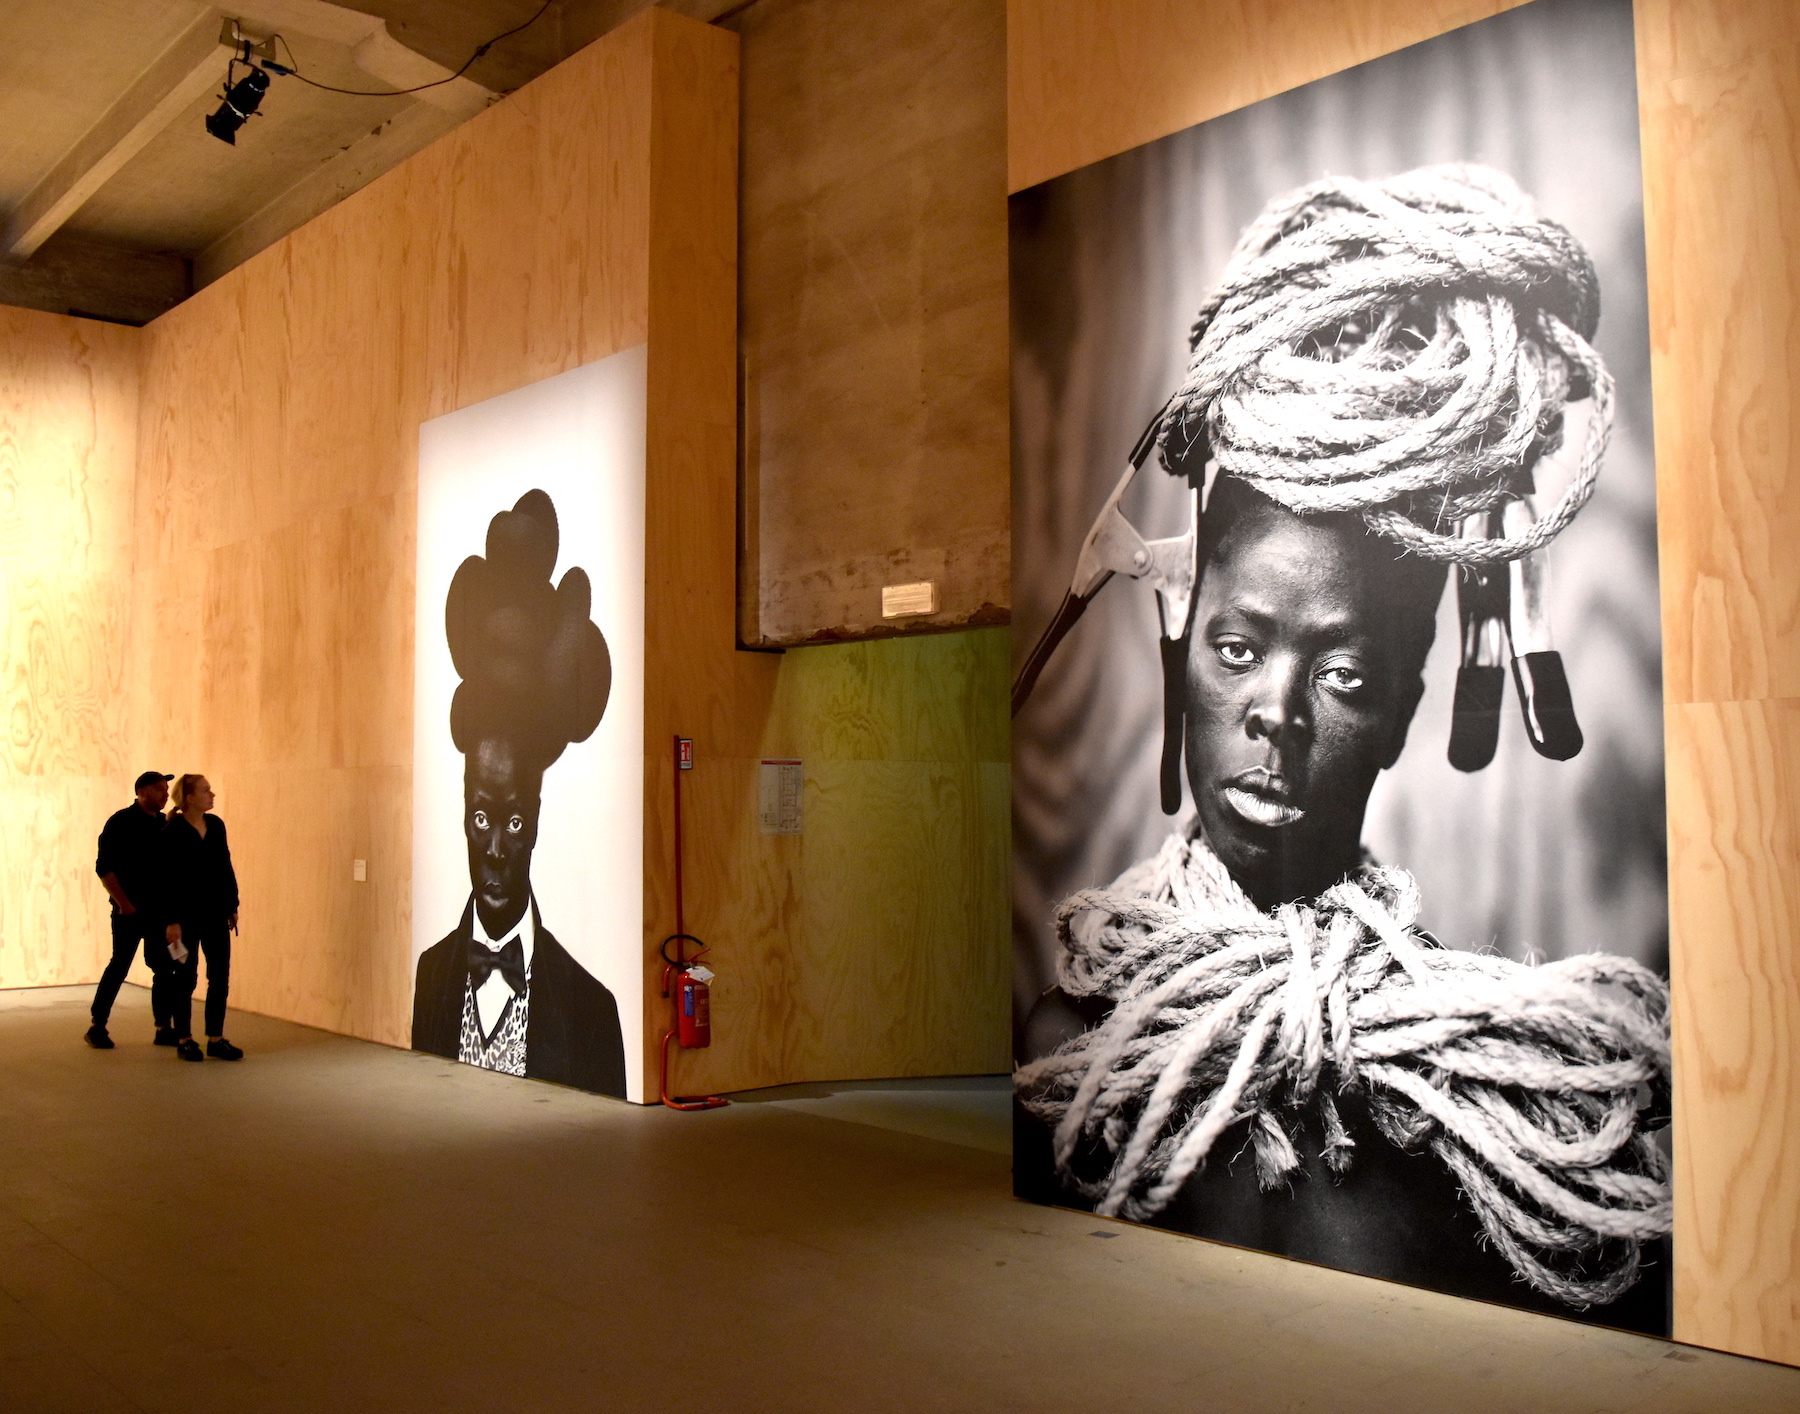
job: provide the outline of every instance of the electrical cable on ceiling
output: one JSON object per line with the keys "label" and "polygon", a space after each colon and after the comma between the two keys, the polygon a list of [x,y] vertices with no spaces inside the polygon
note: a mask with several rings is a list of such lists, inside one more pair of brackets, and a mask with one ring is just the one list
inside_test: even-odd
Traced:
{"label": "electrical cable on ceiling", "polygon": [[310,79],[299,71],[291,46],[279,32],[271,37],[270,43],[278,41],[287,52],[289,63],[285,65],[266,60],[262,61],[262,67],[279,74],[295,77],[307,85],[329,92],[353,96],[390,97],[416,93],[450,83],[461,77],[496,44],[531,27],[548,11],[554,0],[545,0],[538,10],[525,22],[497,35],[478,46],[460,68],[446,78],[404,89],[372,90],[354,90],[333,86]]}

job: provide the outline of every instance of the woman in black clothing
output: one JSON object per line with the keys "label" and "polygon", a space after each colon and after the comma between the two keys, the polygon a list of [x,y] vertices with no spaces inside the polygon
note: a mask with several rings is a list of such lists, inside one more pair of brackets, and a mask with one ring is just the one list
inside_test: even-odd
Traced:
{"label": "woman in black clothing", "polygon": [[163,835],[165,904],[168,946],[184,967],[183,985],[178,989],[173,1024],[179,1036],[177,1051],[182,1060],[201,1061],[204,1055],[191,1034],[191,1010],[200,950],[206,954],[208,993],[205,1003],[206,1056],[228,1060],[241,1059],[243,1052],[222,1036],[229,987],[231,936],[237,930],[239,894],[223,821],[209,812],[215,796],[204,775],[180,776],[173,794],[176,811]]}

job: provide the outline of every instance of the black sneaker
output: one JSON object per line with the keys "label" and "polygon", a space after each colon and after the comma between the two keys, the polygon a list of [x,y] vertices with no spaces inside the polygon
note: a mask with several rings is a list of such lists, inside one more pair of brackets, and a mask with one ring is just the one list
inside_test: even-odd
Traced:
{"label": "black sneaker", "polygon": [[115,1045],[104,1025],[100,1023],[93,1023],[84,1035],[84,1040],[92,1049],[112,1049]]}
{"label": "black sneaker", "polygon": [[244,1051],[223,1038],[209,1040],[206,1047],[206,1054],[210,1057],[223,1060],[236,1061],[243,1057]]}
{"label": "black sneaker", "polygon": [[186,1038],[178,1042],[176,1047],[178,1058],[184,1061],[199,1062],[204,1060],[203,1052],[197,1042],[191,1038]]}
{"label": "black sneaker", "polygon": [[153,1044],[160,1047],[175,1047],[178,1043],[178,1039],[173,1029],[169,1027],[158,1027],[155,1033]]}

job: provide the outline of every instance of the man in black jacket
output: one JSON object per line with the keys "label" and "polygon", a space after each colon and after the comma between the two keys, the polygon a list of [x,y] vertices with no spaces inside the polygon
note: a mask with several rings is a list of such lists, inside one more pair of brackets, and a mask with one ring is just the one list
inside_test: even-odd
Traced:
{"label": "man in black jacket", "polygon": [[552,586],[559,534],[554,507],[545,492],[532,490],[490,524],[486,557],[470,556],[452,579],[445,626],[460,681],[450,708],[451,737],[464,756],[464,829],[472,893],[456,930],[423,952],[417,964],[412,1030],[413,1048],[487,1068],[624,1097],[625,1047],[615,998],[542,927],[529,875],[539,826],[543,774],[569,744],[591,736],[604,710],[610,687],[610,658],[599,628],[589,620],[590,592],[585,572],[574,567]]}
{"label": "man in black jacket", "polygon": [[[107,1031],[111,1010],[141,941],[145,947],[147,963],[160,979],[163,970],[152,951],[161,946],[162,932],[156,913],[156,865],[171,775],[146,770],[134,782],[135,802],[111,815],[99,835],[96,871],[111,900],[112,954],[97,987],[91,1009],[91,1025],[84,1038],[95,1049],[111,1049],[114,1045]],[[159,1045],[168,1026],[168,1008],[161,988],[152,988],[152,1007]]]}

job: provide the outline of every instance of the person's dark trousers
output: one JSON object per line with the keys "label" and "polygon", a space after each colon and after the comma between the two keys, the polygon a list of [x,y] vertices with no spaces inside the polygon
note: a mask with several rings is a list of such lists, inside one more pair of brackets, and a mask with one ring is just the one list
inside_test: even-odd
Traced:
{"label": "person's dark trousers", "polygon": [[152,1004],[161,1025],[167,1025],[180,1038],[191,1033],[192,996],[197,982],[198,955],[194,941],[184,930],[183,940],[189,950],[187,962],[177,962],[168,952],[166,930],[159,928],[145,948],[146,961],[153,971]]}
{"label": "person's dark trousers", "polygon": [[[150,955],[163,935],[163,928],[152,921],[146,911],[141,909],[128,915],[114,911],[111,920],[112,954],[97,987],[91,1009],[92,1020],[97,1026],[106,1027],[118,993],[141,942],[145,945],[147,961],[155,972],[155,961]],[[152,987],[153,1018],[158,1028],[166,1025],[167,1010]]]}
{"label": "person's dark trousers", "polygon": [[204,1007],[205,1034],[210,1038],[222,1037],[229,990],[231,955],[231,935],[224,921],[197,925],[191,930],[184,928],[184,938],[190,945],[204,951],[208,992]]}

